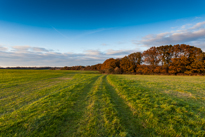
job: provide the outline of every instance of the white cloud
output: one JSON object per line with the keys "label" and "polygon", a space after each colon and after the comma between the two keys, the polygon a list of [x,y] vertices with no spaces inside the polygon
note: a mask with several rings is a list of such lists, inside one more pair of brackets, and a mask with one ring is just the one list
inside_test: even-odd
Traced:
{"label": "white cloud", "polygon": [[104,52],[97,50],[87,50],[82,53],[74,53],[70,52],[66,53],[54,52],[54,51],[39,47],[23,46],[13,46],[11,50],[5,50],[8,49],[0,45],[0,49],[4,49],[0,51],[0,66],[63,66],[84,65],[93,65],[99,63],[103,63],[106,59],[111,58],[115,58],[124,57],[124,56],[137,51],[129,50],[108,50]]}
{"label": "white cloud", "polygon": [[195,19],[201,19],[203,17],[195,17]]}
{"label": "white cloud", "polygon": [[203,27],[205,24],[205,20],[204,22],[200,22],[195,25],[189,29],[197,29]]}
{"label": "white cloud", "polygon": [[190,27],[186,29],[180,29],[175,31],[167,32],[162,33],[153,35],[154,34],[150,34],[142,38],[141,40],[137,41],[133,41],[133,43],[147,47],[156,46],[166,45],[173,44],[183,44],[181,43],[188,44],[196,44],[191,46],[194,46],[199,47],[203,49],[205,46],[205,30],[204,25],[205,27],[205,20],[204,22],[200,22],[196,24],[191,26],[190,25],[190,24],[188,24],[184,26],[182,26],[182,28],[186,28],[189,25]]}
{"label": "white cloud", "polygon": [[0,45],[0,51],[7,51],[9,49],[6,47],[4,47]]}
{"label": "white cloud", "polygon": [[182,26],[181,29],[183,29],[188,28],[186,27],[193,25],[191,24],[186,24]]}
{"label": "white cloud", "polygon": [[136,51],[131,50],[114,50],[110,49],[106,51],[106,54],[109,55],[118,55],[116,56],[123,55],[127,55]]}
{"label": "white cloud", "polygon": [[47,52],[50,51],[44,48],[34,47],[31,49],[35,52]]}
{"label": "white cloud", "polygon": [[109,44],[104,43],[100,44],[103,46],[107,46]]}
{"label": "white cloud", "polygon": [[13,49],[14,50],[18,52],[27,52],[30,48],[30,46],[14,46],[12,47]]}
{"label": "white cloud", "polygon": [[86,50],[85,53],[87,55],[102,55],[103,53],[97,50]]}

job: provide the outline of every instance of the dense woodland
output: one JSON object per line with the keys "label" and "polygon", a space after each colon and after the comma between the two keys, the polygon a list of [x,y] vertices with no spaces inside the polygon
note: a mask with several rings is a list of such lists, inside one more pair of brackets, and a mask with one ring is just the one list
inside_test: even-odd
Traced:
{"label": "dense woodland", "polygon": [[103,64],[98,64],[90,66],[81,66],[65,67],[61,69],[68,70],[97,70],[101,72],[101,73],[114,74],[157,74],[188,75],[192,75],[199,74],[204,75],[205,73],[205,52],[204,52],[199,48],[192,46],[184,44],[178,44],[176,45],[168,45],[156,47],[152,47],[142,53],[140,52],[136,52],[122,58],[118,58],[116,59],[112,58],[105,60]]}

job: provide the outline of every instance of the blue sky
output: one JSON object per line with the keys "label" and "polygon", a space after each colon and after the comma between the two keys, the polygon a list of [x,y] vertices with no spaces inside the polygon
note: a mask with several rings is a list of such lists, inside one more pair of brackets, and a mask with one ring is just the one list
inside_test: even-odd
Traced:
{"label": "blue sky", "polygon": [[205,0],[0,0],[0,66],[61,66],[84,65],[91,65],[101,63],[106,59],[113,57],[114,58],[122,57],[131,53],[145,50],[152,46],[159,46],[169,44],[180,44],[184,43],[199,47],[205,51]]}

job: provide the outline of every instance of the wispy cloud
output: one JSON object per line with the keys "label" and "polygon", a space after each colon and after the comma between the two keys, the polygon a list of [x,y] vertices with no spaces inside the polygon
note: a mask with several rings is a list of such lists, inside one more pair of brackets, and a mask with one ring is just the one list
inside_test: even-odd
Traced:
{"label": "wispy cloud", "polygon": [[21,53],[36,52],[48,52],[53,50],[49,50],[44,48],[38,47],[24,46],[13,46],[12,49],[12,51]]}
{"label": "wispy cloud", "polygon": [[99,28],[101,29],[89,30],[88,30],[74,37],[74,39],[77,39],[85,36],[90,35],[97,33],[99,33],[105,31],[113,29],[111,28]]}
{"label": "wispy cloud", "polygon": [[121,45],[126,43],[127,42],[120,41],[116,43],[119,45]]}
{"label": "wispy cloud", "polygon": [[204,22],[200,22],[196,24],[192,27],[189,29],[196,29],[204,27],[205,23],[205,20]]}
{"label": "wispy cloud", "polygon": [[183,29],[188,28],[186,27],[193,25],[191,24],[186,24],[182,26],[181,25],[181,29]]}
{"label": "wispy cloud", "polygon": [[57,29],[54,27],[50,25],[55,31],[65,38],[69,38],[67,36],[62,33]]}
{"label": "wispy cloud", "polygon": [[201,19],[203,17],[195,17],[195,19]]}
{"label": "wispy cloud", "polygon": [[7,51],[9,49],[6,47],[4,47],[0,45],[0,51]]}
{"label": "wispy cloud", "polygon": [[36,47],[32,47],[32,51],[37,52],[48,52],[53,50],[49,50],[44,48]]}
{"label": "wispy cloud", "polygon": [[87,33],[81,34],[84,35],[88,35],[93,34],[107,30],[110,30],[112,28],[104,29],[106,28],[102,28],[100,29],[92,30],[85,32]]}
{"label": "wispy cloud", "polygon": [[[164,45],[171,44],[179,44],[183,43],[188,44],[196,44],[192,46],[196,46],[199,47],[203,49],[205,48],[205,21],[204,22],[200,22],[196,24],[192,25],[189,24],[189,25],[182,26],[181,29],[175,31],[167,32],[156,34],[151,34],[144,37],[140,40],[135,40],[133,43],[147,47]],[[189,26],[189,28],[186,27]],[[187,29],[182,29],[185,28]],[[202,44],[203,42],[204,44]]]}
{"label": "wispy cloud", "polygon": [[111,58],[117,58],[122,57],[136,51],[132,50],[112,50],[112,49],[102,52],[104,51],[96,50],[87,50],[82,53],[71,53],[73,52],[63,53],[57,52],[40,47],[22,46],[14,46],[10,49],[12,50],[7,50],[7,48],[3,46],[0,46],[0,58],[1,58],[0,62],[0,66],[63,66],[84,65],[91,65],[99,63],[103,63],[106,59]]}
{"label": "wispy cloud", "polygon": [[136,51],[131,50],[114,50],[110,49],[106,51],[106,54],[109,55],[114,55],[118,56],[127,55]]}
{"label": "wispy cloud", "polygon": [[85,53],[85,55],[95,55],[93,56],[98,55],[103,55],[105,53],[98,51],[100,50],[86,50]]}
{"label": "wispy cloud", "polygon": [[100,44],[103,46],[107,46],[109,44],[104,43]]}

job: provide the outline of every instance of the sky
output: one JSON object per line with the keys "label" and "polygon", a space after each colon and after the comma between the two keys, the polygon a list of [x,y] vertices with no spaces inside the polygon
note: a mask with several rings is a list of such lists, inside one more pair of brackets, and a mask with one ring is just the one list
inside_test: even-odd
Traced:
{"label": "sky", "polygon": [[81,65],[86,66],[104,62],[107,58],[120,58],[134,52],[142,52],[153,46],[171,45],[178,44],[187,44],[198,47],[205,51],[205,0],[0,0],[0,67],[17,66],[51,66],[55,67]]}

